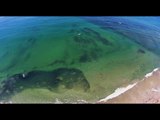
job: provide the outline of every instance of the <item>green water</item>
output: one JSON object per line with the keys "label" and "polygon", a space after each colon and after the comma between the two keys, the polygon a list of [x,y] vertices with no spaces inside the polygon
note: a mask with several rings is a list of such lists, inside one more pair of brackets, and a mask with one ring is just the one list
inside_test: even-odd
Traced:
{"label": "green water", "polygon": [[[100,99],[105,97],[113,92],[117,88],[124,85],[128,84],[138,79],[140,79],[147,73],[151,71],[160,64],[160,57],[149,51],[143,47],[126,37],[111,30],[106,30],[102,29],[98,26],[88,22],[86,20],[79,18],[64,18],[62,17],[57,20],[67,19],[67,22],[63,22],[60,24],[50,24],[49,20],[43,21],[45,24],[40,27],[35,27],[33,28],[29,27],[26,29],[19,29],[19,33],[11,37],[13,38],[8,38],[0,44],[0,58],[1,62],[0,67],[0,80],[3,81],[8,77],[16,74],[38,70],[45,71],[50,71],[55,70],[59,68],[75,68],[81,70],[89,83],[90,87],[88,91],[83,91],[75,88],[71,89],[66,88],[64,85],[59,85],[56,90],[52,90],[42,87],[44,88],[38,87],[40,88],[29,87],[11,96],[10,100],[14,102],[29,102],[33,103],[38,102],[56,102],[57,99],[63,102],[76,102],[79,100],[85,100],[89,102],[95,102]],[[145,53],[137,51],[141,49],[146,52]]]}

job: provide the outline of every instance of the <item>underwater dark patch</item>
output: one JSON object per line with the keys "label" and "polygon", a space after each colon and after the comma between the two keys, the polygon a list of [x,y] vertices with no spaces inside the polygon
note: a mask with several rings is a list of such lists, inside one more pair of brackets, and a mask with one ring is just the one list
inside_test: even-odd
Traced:
{"label": "underwater dark patch", "polygon": [[138,49],[137,52],[140,53],[145,54],[145,51],[141,49]]}
{"label": "underwater dark patch", "polygon": [[84,52],[79,58],[79,62],[81,63],[90,62],[94,60],[97,60],[100,56],[100,55],[99,51],[97,51],[93,49],[94,50],[92,50],[88,52]]}
{"label": "underwater dark patch", "polygon": [[84,38],[80,36],[76,36],[75,35],[74,40],[76,43],[84,45],[89,44],[93,42],[95,41],[92,41],[92,40],[88,38]]}
{"label": "underwater dark patch", "polygon": [[20,92],[28,88],[46,88],[53,91],[57,89],[59,85],[64,85],[66,89],[71,89],[78,88],[83,91],[86,92],[90,87],[89,83],[81,70],[73,68],[61,68],[51,71],[32,71],[27,73],[23,73],[17,74],[7,78],[7,79],[3,81],[2,86],[0,89],[0,100],[2,100],[6,99],[10,97],[16,93]]}
{"label": "underwater dark patch", "polygon": [[[150,51],[158,55],[160,55],[160,47],[158,35],[158,32],[154,32],[158,30],[154,27],[145,25],[146,24],[140,24],[139,22],[135,22],[130,20],[125,21],[122,17],[122,22],[120,22],[120,19],[114,18],[101,19],[99,18],[84,18],[88,21],[100,26],[101,28],[106,30],[109,29],[113,30],[114,32],[124,36],[127,38],[131,39],[131,40],[145,48]],[[150,34],[145,34],[148,33]],[[145,33],[144,31],[145,29]]]}
{"label": "underwater dark patch", "polygon": [[37,39],[34,37],[29,37],[31,38],[27,39],[27,41],[31,46],[34,45]]}
{"label": "underwater dark patch", "polygon": [[65,64],[67,63],[63,60],[56,60],[47,65],[50,66],[51,66],[59,64]]}
{"label": "underwater dark patch", "polygon": [[80,56],[79,61],[80,63],[89,62],[91,61],[90,55],[89,57],[85,52],[84,54]]}
{"label": "underwater dark patch", "polygon": [[92,50],[90,54],[92,59],[95,60],[99,58],[100,57],[100,53],[98,51],[94,50]]}
{"label": "underwater dark patch", "polygon": [[85,27],[86,28],[83,28],[82,32],[83,30],[86,34],[90,34],[91,35],[92,34],[96,36],[100,36],[101,35],[97,32],[89,28]]}
{"label": "underwater dark patch", "polygon": [[[80,30],[79,29],[79,33],[78,31],[75,36],[73,38],[75,42],[79,44],[85,45],[94,44],[92,45],[97,46],[96,41],[99,42],[100,42],[105,45],[108,46],[108,45],[112,45],[112,43],[110,41],[103,37],[97,32],[89,28],[84,28]],[[72,31],[74,31],[73,28]]]}
{"label": "underwater dark patch", "polygon": [[112,45],[112,43],[110,41],[103,37],[97,32],[89,28],[84,28],[83,31],[87,34],[91,35],[91,34],[95,36],[96,38],[96,40],[98,40],[103,43],[103,44],[109,46],[107,45]]}
{"label": "underwater dark patch", "polygon": [[73,59],[70,63],[70,65],[72,65],[76,63]]}

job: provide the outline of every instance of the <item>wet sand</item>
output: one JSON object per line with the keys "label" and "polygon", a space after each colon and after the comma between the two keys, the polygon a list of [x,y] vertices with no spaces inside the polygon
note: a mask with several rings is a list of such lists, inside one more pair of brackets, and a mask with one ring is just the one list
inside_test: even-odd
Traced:
{"label": "wet sand", "polygon": [[111,99],[106,100],[104,99],[98,102],[99,103],[160,103],[160,71],[159,69],[155,69],[154,71],[146,75],[144,79],[139,82],[134,86],[130,89],[123,93],[118,96]]}

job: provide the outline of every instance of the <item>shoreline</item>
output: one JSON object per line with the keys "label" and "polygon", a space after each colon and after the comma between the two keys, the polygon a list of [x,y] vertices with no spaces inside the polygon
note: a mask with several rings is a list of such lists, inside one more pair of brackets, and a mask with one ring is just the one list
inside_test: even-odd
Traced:
{"label": "shoreline", "polygon": [[128,90],[134,87],[137,83],[138,82],[131,84],[127,85],[129,86],[117,88],[113,93],[109,95],[105,98],[98,101],[98,102],[102,102],[107,101],[114,98],[119,96],[120,95],[124,93]]}
{"label": "shoreline", "polygon": [[138,82],[136,82],[132,84],[130,84],[125,87],[121,87],[116,89],[113,93],[102,99],[97,102],[98,103],[160,103],[160,70],[159,68],[155,68],[152,72],[146,74],[143,79]]}

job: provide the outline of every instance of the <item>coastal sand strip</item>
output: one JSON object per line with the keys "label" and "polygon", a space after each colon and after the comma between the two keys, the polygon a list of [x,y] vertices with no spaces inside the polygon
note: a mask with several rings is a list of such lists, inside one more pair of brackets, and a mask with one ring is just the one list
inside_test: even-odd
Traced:
{"label": "coastal sand strip", "polygon": [[139,82],[131,88],[126,91],[122,93],[118,96],[111,99],[104,99],[99,101],[99,103],[160,103],[160,70],[158,69],[154,69],[153,72],[146,74],[145,78]]}

